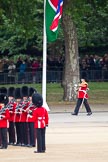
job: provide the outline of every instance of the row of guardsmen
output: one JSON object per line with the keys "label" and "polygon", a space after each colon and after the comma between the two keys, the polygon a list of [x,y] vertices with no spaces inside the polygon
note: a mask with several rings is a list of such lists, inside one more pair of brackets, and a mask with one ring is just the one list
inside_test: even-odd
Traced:
{"label": "row of guardsmen", "polygon": [[[42,123],[43,121],[39,123],[41,123],[42,124],[37,124],[35,120],[36,120],[36,115],[35,111],[37,108],[42,106],[43,102],[42,98],[40,96],[34,88],[26,86],[22,86],[22,88],[17,88],[11,87],[7,89],[5,87],[1,87],[0,90],[0,141],[1,149],[5,149],[9,146],[7,145],[20,146],[35,147],[36,145],[37,133],[37,129],[35,128],[43,128],[47,126],[48,124],[48,116],[47,109],[46,111],[43,107],[42,109],[42,112],[40,112],[41,115],[43,111],[44,113],[43,118],[45,124],[43,126]],[[45,152],[45,138],[44,140],[44,149],[38,148],[37,150],[41,152],[41,151]],[[44,131],[44,135],[45,137],[45,133]]]}

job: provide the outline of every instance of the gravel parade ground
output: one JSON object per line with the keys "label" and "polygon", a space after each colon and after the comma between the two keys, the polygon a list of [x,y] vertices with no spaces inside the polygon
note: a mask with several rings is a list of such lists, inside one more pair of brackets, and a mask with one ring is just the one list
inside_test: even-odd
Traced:
{"label": "gravel parade ground", "polygon": [[91,116],[87,116],[84,107],[81,111],[78,115],[79,116],[72,116],[71,113],[73,110],[70,105],[63,106],[59,105],[60,106],[53,106],[50,108],[51,110],[49,113],[50,123],[49,121],[49,126],[46,130],[46,153],[37,153],[39,154],[34,153],[35,147],[31,148],[24,147],[18,146],[9,146],[8,149],[4,150],[0,150],[0,162],[73,162],[108,162],[108,105],[92,105],[92,109],[93,113]]}

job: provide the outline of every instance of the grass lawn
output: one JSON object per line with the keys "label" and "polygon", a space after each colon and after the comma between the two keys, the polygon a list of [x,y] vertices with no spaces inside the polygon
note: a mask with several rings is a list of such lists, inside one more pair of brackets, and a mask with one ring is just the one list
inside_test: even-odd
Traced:
{"label": "grass lawn", "polygon": [[[98,104],[108,104],[108,82],[89,82],[89,89],[88,93],[90,97],[89,98],[89,103]],[[47,86],[47,100],[48,104],[69,104],[69,102],[64,102],[62,98],[63,98],[63,87],[62,89],[61,84],[57,83],[48,83]],[[25,85],[29,86],[27,87],[32,87],[36,88],[39,93],[41,93],[42,87],[42,85],[40,84],[17,84],[15,85],[0,85],[0,87],[4,86],[8,88],[8,87],[12,86],[17,87],[21,87]]]}
{"label": "grass lawn", "polygon": [[89,87],[90,89],[89,93],[90,99],[88,100],[92,103],[98,103],[105,104],[103,103],[108,104],[108,82],[96,82],[92,83],[93,82],[89,83]]}

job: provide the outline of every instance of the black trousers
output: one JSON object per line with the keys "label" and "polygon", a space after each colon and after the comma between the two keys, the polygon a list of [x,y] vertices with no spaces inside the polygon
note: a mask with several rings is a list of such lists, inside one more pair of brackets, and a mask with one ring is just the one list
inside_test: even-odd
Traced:
{"label": "black trousers", "polygon": [[46,128],[38,128],[36,129],[37,137],[37,152],[44,152],[46,150],[45,141],[45,136]]}
{"label": "black trousers", "polygon": [[35,146],[35,137],[36,139],[35,135],[35,133],[34,129],[35,131],[34,126],[34,122],[28,122],[28,131],[29,143],[31,146]]}
{"label": "black trousers", "polygon": [[87,113],[91,112],[91,109],[88,103],[87,99],[79,98],[78,98],[76,106],[74,112],[76,114],[78,114],[80,108],[83,103],[86,109]]}
{"label": "black trousers", "polygon": [[21,144],[22,143],[21,130],[21,123],[19,122],[15,122],[16,132],[16,142],[17,144]]}
{"label": "black trousers", "polygon": [[8,133],[9,131],[9,143],[10,143],[14,144],[15,142],[15,127],[14,122],[10,121],[9,124]]}
{"label": "black trousers", "polygon": [[20,126],[21,132],[21,143],[25,145],[28,145],[28,123],[26,122],[20,122],[21,128]]}
{"label": "black trousers", "polygon": [[0,128],[1,142],[1,144],[3,148],[7,148],[8,146],[7,133],[8,129],[6,128]]}

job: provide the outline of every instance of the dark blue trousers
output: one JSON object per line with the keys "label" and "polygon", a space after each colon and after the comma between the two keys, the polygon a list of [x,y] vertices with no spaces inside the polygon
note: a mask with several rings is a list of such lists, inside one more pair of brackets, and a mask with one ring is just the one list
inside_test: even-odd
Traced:
{"label": "dark blue trousers", "polygon": [[91,112],[91,109],[88,103],[87,99],[79,98],[78,98],[76,106],[74,112],[76,114],[78,114],[79,110],[82,105],[83,103],[86,109],[87,113]]}
{"label": "dark blue trousers", "polygon": [[37,152],[45,152],[46,148],[45,143],[45,136],[46,128],[38,128],[36,129],[37,137]]}
{"label": "dark blue trousers", "polygon": [[1,142],[1,144],[3,148],[7,148],[8,146],[7,135],[8,129],[6,128],[0,128]]}

